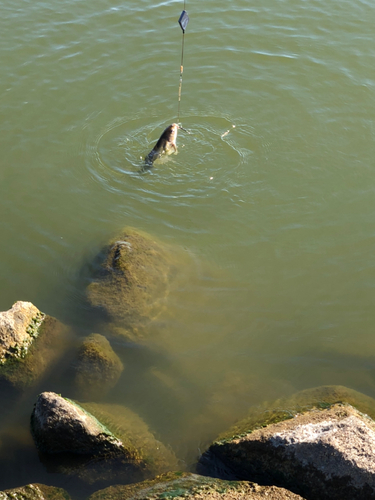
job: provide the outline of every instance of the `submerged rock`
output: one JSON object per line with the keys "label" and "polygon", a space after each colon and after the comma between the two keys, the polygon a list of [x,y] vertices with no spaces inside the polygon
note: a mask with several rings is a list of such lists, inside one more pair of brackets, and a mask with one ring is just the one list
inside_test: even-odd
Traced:
{"label": "submerged rock", "polygon": [[375,422],[365,415],[343,401],[347,398],[363,407],[375,410],[375,401],[350,389],[332,386],[303,391],[288,399],[276,402],[272,408],[254,411],[245,419],[219,438],[201,457],[197,468],[200,473],[219,478],[255,481],[261,484],[273,484],[287,488],[300,494],[309,500],[359,500],[365,498],[375,498],[375,467],[373,458],[375,454]]}
{"label": "submerged rock", "polygon": [[42,459],[51,470],[75,475],[88,484],[115,482],[127,483],[141,480],[176,467],[176,460],[173,454],[154,438],[143,421],[134,413],[121,406],[91,404],[79,405],[54,393],[42,393],[38,398],[31,419],[31,430]]}
{"label": "submerged rock", "polygon": [[74,378],[74,384],[78,397],[82,397],[93,400],[103,397],[106,393],[116,385],[122,372],[124,367],[120,359],[113,350],[108,340],[102,335],[94,333],[87,337],[82,343],[78,350],[76,361],[73,366]]}
{"label": "submerged rock", "polygon": [[0,500],[70,500],[70,496],[64,489],[35,483],[20,487],[6,490],[0,492]]}
{"label": "submerged rock", "polygon": [[295,500],[302,499],[302,497],[284,489],[273,486],[260,486],[255,483],[236,481],[225,481],[197,475],[191,473],[171,472],[160,476],[152,480],[126,486],[113,486],[97,492],[90,496],[88,500],[125,500],[174,499],[178,498],[202,500],[206,499],[217,500],[242,500],[245,498],[251,500],[259,500],[263,499],[274,500]]}
{"label": "submerged rock", "polygon": [[19,389],[24,389],[35,383],[60,355],[70,330],[56,319],[42,313],[32,303],[19,301],[15,303],[11,309],[0,313],[0,380],[9,384],[13,387]]}
{"label": "submerged rock", "polygon": [[182,249],[163,244],[147,234],[132,228],[125,228],[116,240],[111,241],[102,253],[100,269],[87,290],[88,300],[92,306],[103,309],[111,322],[118,323],[123,327],[133,329],[143,325],[158,315],[163,307],[163,301],[169,293],[170,281],[184,263]]}

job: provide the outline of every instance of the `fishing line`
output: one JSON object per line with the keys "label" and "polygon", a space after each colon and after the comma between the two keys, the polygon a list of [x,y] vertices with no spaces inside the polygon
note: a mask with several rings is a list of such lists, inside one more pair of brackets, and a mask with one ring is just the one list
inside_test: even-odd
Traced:
{"label": "fishing line", "polygon": [[181,57],[180,72],[180,76],[178,94],[178,105],[177,122],[179,125],[180,117],[180,109],[182,89],[183,68],[184,48],[184,44],[185,32],[187,25],[189,21],[189,17],[185,9],[186,5],[186,0],[184,0],[184,8],[182,12],[178,21],[179,24],[182,30],[182,44]]}

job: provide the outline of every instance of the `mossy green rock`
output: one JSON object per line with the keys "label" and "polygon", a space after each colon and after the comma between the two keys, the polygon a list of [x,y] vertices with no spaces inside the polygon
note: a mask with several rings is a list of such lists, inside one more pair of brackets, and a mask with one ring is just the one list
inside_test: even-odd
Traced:
{"label": "mossy green rock", "polygon": [[183,253],[181,249],[164,244],[147,234],[132,228],[126,228],[116,239],[112,241],[103,249],[100,268],[87,290],[88,299],[91,305],[104,310],[111,322],[117,323],[126,328],[136,328],[155,318],[162,311],[163,303],[169,292],[170,281],[184,263]]}
{"label": "mossy green rock", "polygon": [[260,428],[234,439],[214,444],[210,448],[201,459],[201,472],[206,469],[209,474],[222,478],[255,481],[261,484],[272,484],[284,487],[301,494],[310,500],[359,500],[375,498],[375,422],[371,419],[348,404],[339,403],[325,409],[319,408],[311,409],[286,420]]}
{"label": "mossy green rock", "polygon": [[102,397],[117,384],[124,367],[120,359],[113,350],[108,340],[103,335],[97,334],[90,334],[82,343],[78,350],[77,358],[73,366],[74,378],[74,386],[78,397],[94,400]]}
{"label": "mossy green rock", "polygon": [[64,490],[60,488],[45,485],[41,484],[30,484],[28,485],[3,491],[0,492],[0,500],[70,500],[69,494]]}
{"label": "mossy green rock", "polygon": [[71,330],[54,318],[44,314],[29,302],[18,301],[10,310],[0,313],[0,380],[19,390],[23,390],[34,384],[56,360],[62,353]]}
{"label": "mossy green rock", "polygon": [[222,434],[217,439],[200,458],[197,468],[199,473],[224,479],[247,480],[286,487],[313,500],[333,499],[348,500],[367,498],[375,498],[375,476],[373,464],[373,455],[375,448],[375,424],[368,416],[375,417],[375,400],[356,391],[340,386],[324,386],[299,392],[290,398],[280,399],[271,404],[265,404],[250,411],[247,417]]}
{"label": "mossy green rock", "polygon": [[217,500],[244,500],[242,499],[257,500],[265,499],[272,500],[301,500],[301,497],[285,489],[272,486],[260,486],[255,483],[238,481],[226,481],[197,475],[191,473],[175,472],[171,472],[160,476],[152,480],[126,486],[113,486],[97,492],[90,496],[88,500],[155,500],[178,499],[180,498],[202,500],[206,499]]}

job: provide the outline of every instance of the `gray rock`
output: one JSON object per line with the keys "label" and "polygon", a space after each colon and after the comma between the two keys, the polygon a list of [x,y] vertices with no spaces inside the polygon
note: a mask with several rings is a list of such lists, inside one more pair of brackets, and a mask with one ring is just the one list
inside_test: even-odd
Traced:
{"label": "gray rock", "polygon": [[155,438],[141,418],[130,410],[118,405],[102,405],[94,403],[79,405],[54,393],[46,393],[39,395],[31,419],[31,430],[42,460],[51,472],[57,472],[76,476],[86,484],[99,484],[105,486],[115,483],[125,484],[143,480],[169,470],[176,470],[177,460],[173,453]]}
{"label": "gray rock", "polygon": [[257,429],[234,438],[214,443],[200,459],[199,471],[237,479],[255,481],[261,484],[275,484],[299,493],[309,500],[359,500],[375,498],[375,422],[349,405],[337,404],[328,409],[321,410],[315,409],[261,429]]}
{"label": "gray rock", "polygon": [[304,500],[299,496],[287,490],[273,486],[260,486],[254,483],[241,481],[225,481],[197,475],[191,473],[171,472],[160,476],[152,480],[126,486],[119,485],[110,487],[99,491],[90,496],[88,500],[135,500],[166,499],[209,500],[260,500],[264,499],[273,500]]}
{"label": "gray rock", "polygon": [[6,490],[0,492],[0,500],[70,500],[70,496],[66,491],[61,488],[54,487],[36,483],[20,487]]}
{"label": "gray rock", "polygon": [[66,452],[75,454],[93,456],[101,456],[107,454],[123,454],[123,443],[118,439],[95,418],[74,402],[64,398],[52,392],[46,392],[39,395],[31,419],[31,428],[36,445],[41,452],[48,454],[53,454]]}
{"label": "gray rock", "polygon": [[109,342],[103,335],[97,334],[90,334],[82,343],[78,350],[77,358],[73,366],[75,390],[79,398],[84,398],[90,400],[99,399],[115,386],[124,368],[123,364],[117,355],[113,350]]}
{"label": "gray rock", "polygon": [[16,302],[10,310],[0,313],[0,380],[17,389],[23,390],[33,385],[62,354],[66,346],[66,341],[71,333],[69,329],[54,318],[42,313],[31,302]]}

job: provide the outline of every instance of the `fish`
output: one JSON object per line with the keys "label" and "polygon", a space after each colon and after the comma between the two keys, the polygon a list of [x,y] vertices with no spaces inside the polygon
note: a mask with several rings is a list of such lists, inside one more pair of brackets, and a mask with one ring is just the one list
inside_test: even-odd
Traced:
{"label": "fish", "polygon": [[165,153],[170,154],[173,150],[176,154],[177,150],[176,140],[177,138],[178,129],[182,127],[175,123],[173,123],[164,130],[159,139],[152,150],[146,157],[145,162],[147,166],[151,167],[156,159],[160,158],[161,155]]}

